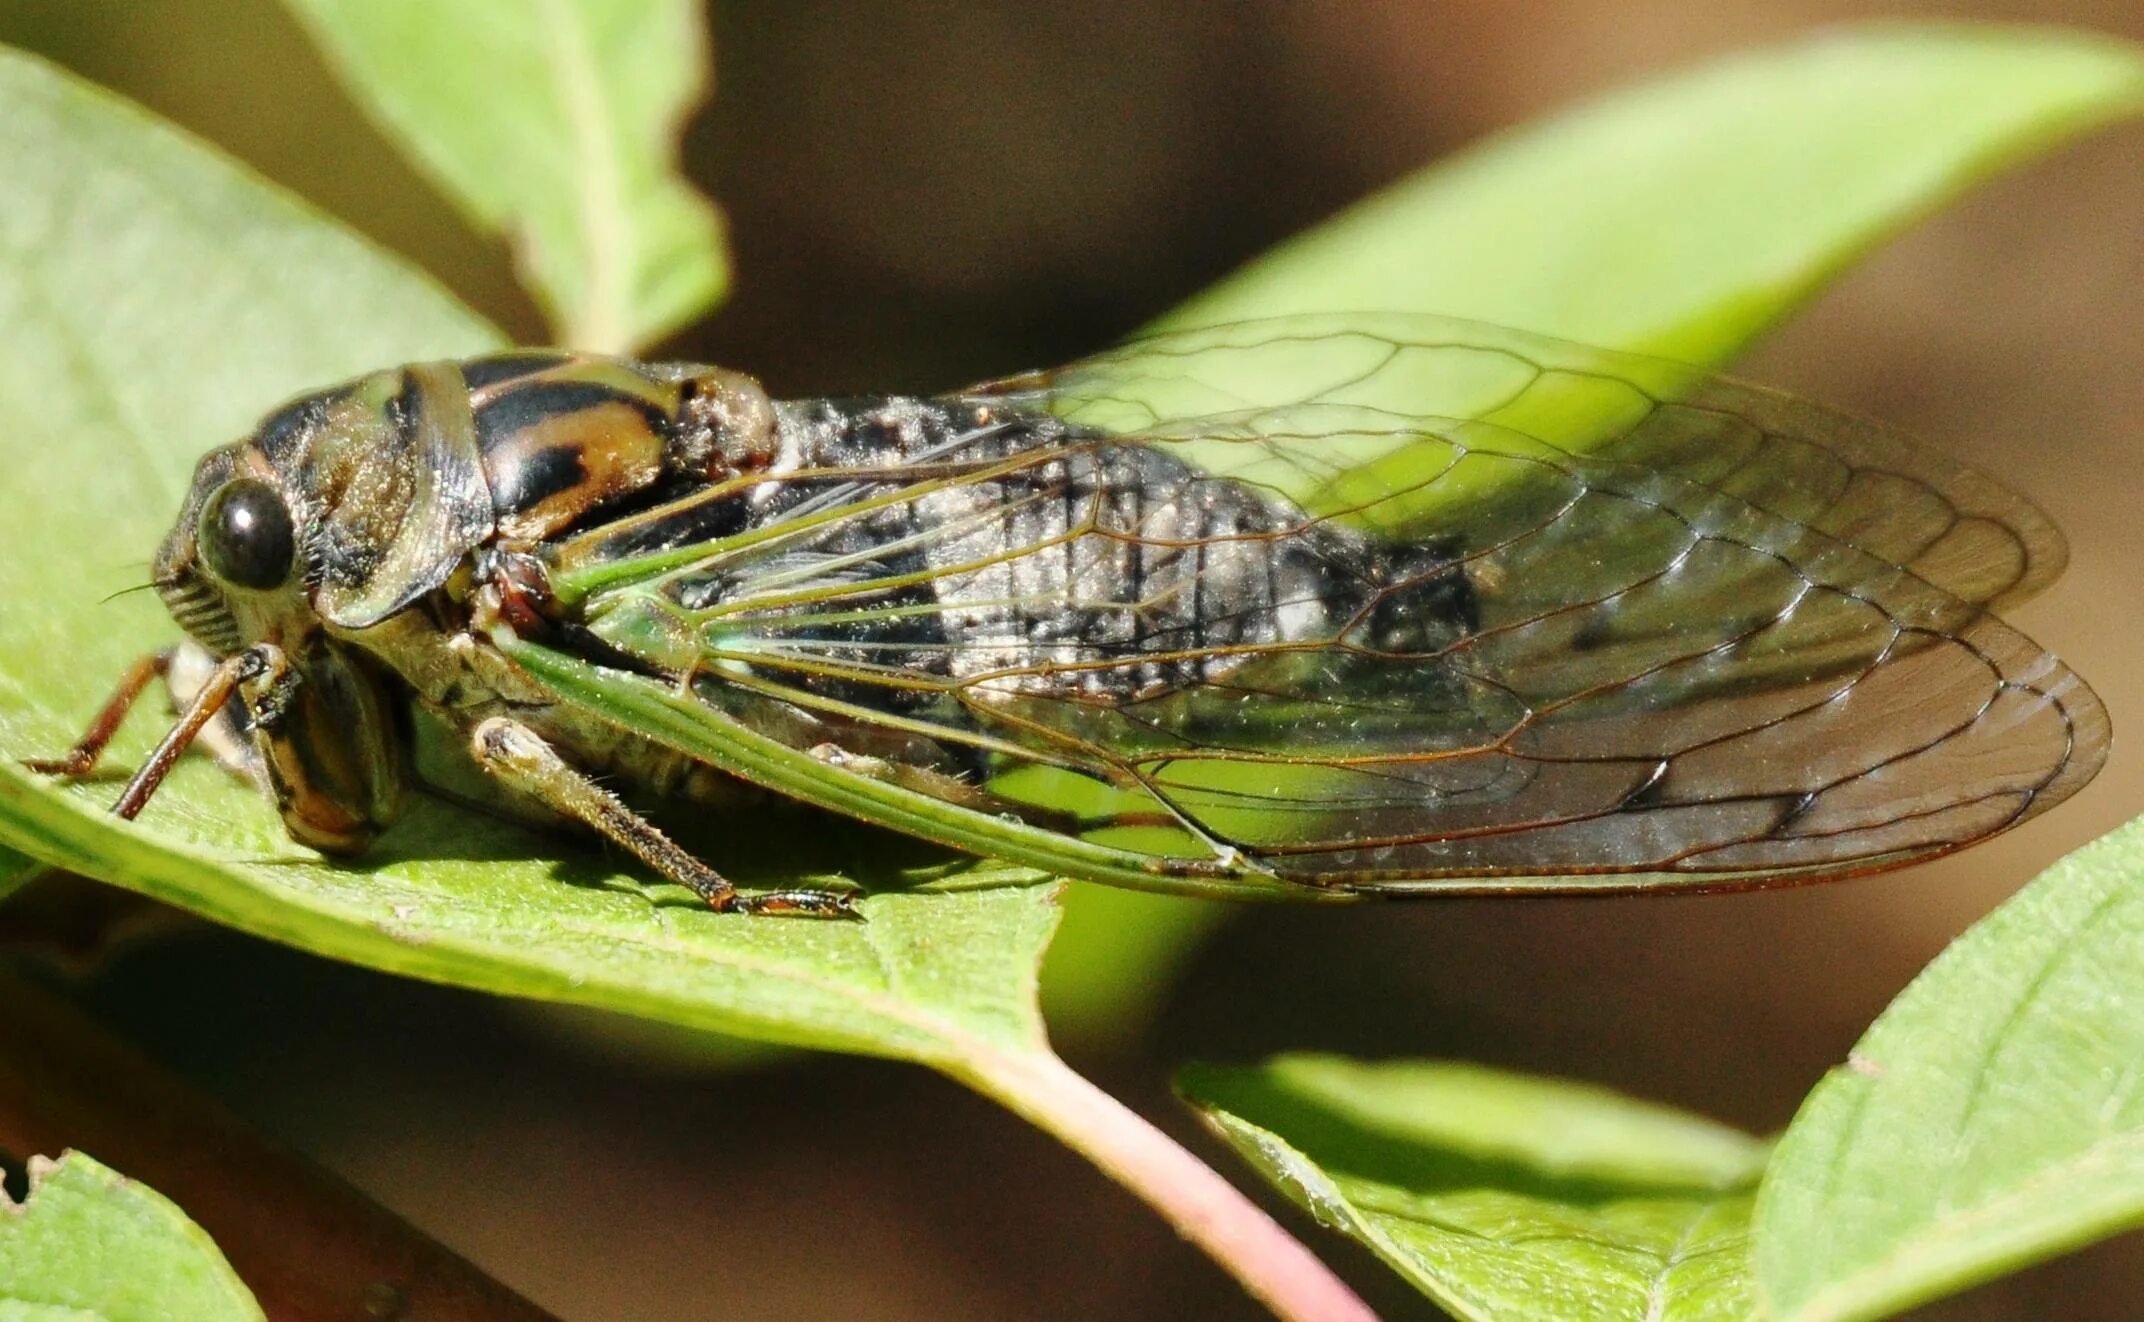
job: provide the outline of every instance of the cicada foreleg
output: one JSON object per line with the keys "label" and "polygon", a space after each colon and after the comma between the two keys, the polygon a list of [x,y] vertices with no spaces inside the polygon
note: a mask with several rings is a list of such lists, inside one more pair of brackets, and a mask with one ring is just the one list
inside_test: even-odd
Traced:
{"label": "cicada foreleg", "polygon": [[[110,811],[129,821],[146,805],[178,760],[218,715],[243,684],[265,677],[269,682],[263,698],[264,720],[270,720],[295,680],[281,649],[266,643],[251,646],[217,663],[182,707],[177,721],[131,778]],[[80,741],[62,758],[26,762],[30,770],[79,779],[92,771],[136,702],[153,682],[172,673],[175,650],[165,649],[134,662]]]}
{"label": "cicada foreleg", "polygon": [[33,772],[73,779],[85,778],[93,771],[135,704],[152,683],[168,676],[176,649],[167,648],[136,659],[123,674],[110,697],[79,740],[61,757],[49,759],[25,759],[22,764]]}
{"label": "cicada foreleg", "polygon": [[138,814],[194,740],[221,712],[243,683],[267,679],[262,713],[256,715],[257,724],[272,724],[272,716],[286,699],[295,678],[281,649],[271,644],[259,642],[221,661],[179,715],[179,719],[134,775],[111,810],[114,815],[130,820]]}
{"label": "cicada foreleg", "polygon": [[797,889],[747,895],[583,773],[570,766],[545,739],[526,726],[505,717],[492,717],[477,725],[470,739],[476,763],[509,787],[565,817],[575,820],[617,843],[664,877],[688,887],[717,912],[783,914],[861,921],[863,916],[849,896],[835,892]]}
{"label": "cicada foreleg", "polygon": [[[231,776],[266,793],[270,786],[261,752],[253,741],[252,728],[258,722],[273,723],[274,706],[285,699],[298,681],[294,672],[285,674],[278,695],[267,695],[262,711],[247,714],[240,703],[229,703],[198,732],[192,748],[206,753]],[[185,710],[213,677],[220,659],[189,640],[174,647],[165,676],[165,685],[173,715]]]}

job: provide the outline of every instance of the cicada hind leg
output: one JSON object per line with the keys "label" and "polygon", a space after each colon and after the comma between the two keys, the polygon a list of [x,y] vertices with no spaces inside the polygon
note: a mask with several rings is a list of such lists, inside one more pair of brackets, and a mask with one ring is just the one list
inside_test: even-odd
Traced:
{"label": "cicada hind leg", "polygon": [[717,912],[779,914],[861,921],[863,917],[850,896],[835,892],[802,889],[744,894],[725,878],[682,847],[585,774],[569,765],[543,737],[527,726],[505,717],[491,717],[478,724],[470,736],[471,751],[479,765],[513,790],[617,843],[663,876],[689,888]]}
{"label": "cicada hind leg", "polygon": [[152,653],[131,664],[80,740],[61,758],[25,760],[29,770],[77,780],[91,775],[134,706],[155,681],[165,680],[179,717],[141,767],[136,770],[111,811],[122,818],[134,819],[161,785],[180,756],[198,741],[223,765],[241,778],[258,782],[258,758],[228,711],[233,697],[246,683],[264,679],[271,695],[287,681],[290,671],[282,652],[271,644],[256,644],[219,661],[189,645]]}

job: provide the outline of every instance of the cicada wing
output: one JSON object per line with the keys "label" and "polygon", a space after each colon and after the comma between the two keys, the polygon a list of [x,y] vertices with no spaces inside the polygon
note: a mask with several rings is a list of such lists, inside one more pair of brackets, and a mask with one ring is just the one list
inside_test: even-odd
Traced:
{"label": "cicada wing", "polygon": [[[1287,317],[1152,335],[1068,366],[980,386],[975,393],[1048,410],[1108,433],[1227,442],[1193,447],[1208,467],[1270,483],[1301,505],[1407,539],[1456,516],[1455,506],[1521,494],[1498,489],[1516,470],[1488,482],[1465,468],[1447,474],[1446,451],[1412,446],[1413,428],[1481,422],[1526,435],[1562,455],[1584,455],[1683,478],[1845,542],[1966,602],[2007,607],[2039,591],[2060,575],[2067,553],[2058,528],[2030,502],[1982,474],[1871,422],[1666,359],[1599,349],[1485,323],[1417,314],[1357,313]],[[1313,419],[1344,414],[1358,419],[1363,434],[1339,442]]]}
{"label": "cicada wing", "polygon": [[1101,877],[1082,849],[1146,860],[1130,871],[1268,891],[1276,881],[1333,889],[1493,891],[1751,885],[1892,867],[1979,840],[2067,796],[2097,770],[2107,739],[2105,712],[2078,677],[1986,610],[2042,585],[2061,564],[2061,541],[2044,517],[1991,482],[1849,418],[1682,369],[1460,323],[1376,316],[1287,320],[1174,335],[958,397],[974,426],[931,441],[926,477],[840,475],[776,525],[710,546],[693,565],[607,593],[597,630],[612,647],[694,675],[698,698],[735,724],[796,748],[829,742],[860,754],[784,791],[900,826],[853,795],[861,764],[898,769],[904,792],[938,800],[942,823],[1001,823],[1068,842],[1060,871]]}
{"label": "cicada wing", "polygon": [[858,759],[826,757],[823,750],[800,748],[792,736],[797,709],[746,693],[711,688],[698,696],[638,672],[601,665],[570,652],[508,637],[500,643],[508,658],[560,701],[596,711],[634,733],[795,799],[932,841],[1051,874],[1182,894],[1270,898],[1345,897],[1339,890],[1311,894],[1238,860],[1222,860],[1198,849],[1172,858],[1166,849],[1126,848],[1070,830],[1037,825],[1015,814],[984,811],[863,768]]}

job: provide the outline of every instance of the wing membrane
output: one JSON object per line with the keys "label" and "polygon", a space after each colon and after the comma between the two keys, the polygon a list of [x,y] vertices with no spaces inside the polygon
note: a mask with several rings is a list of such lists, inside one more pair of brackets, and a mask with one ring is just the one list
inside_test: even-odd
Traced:
{"label": "wing membrane", "polygon": [[[1193,439],[1212,436],[1285,438],[1278,447],[1202,446],[1214,471],[1261,475],[1307,508],[1333,514],[1373,507],[1374,524],[1401,538],[1452,514],[1449,507],[1502,493],[1464,476],[1422,481],[1443,456],[1411,446],[1409,421],[1491,423],[1537,439],[1553,450],[1626,463],[1711,487],[1917,572],[1948,594],[1976,604],[2011,605],[2042,589],[2060,574],[2067,557],[2059,532],[2039,510],[1995,481],[1872,423],[1668,360],[1591,348],[1489,324],[1411,314],[1308,315],[1158,335],[1056,370],[991,384],[986,393],[1036,402],[1102,431]],[[1306,409],[1329,425],[1347,409],[1366,420],[1372,435],[1336,451],[1304,441]]]}
{"label": "wing membrane", "polygon": [[2068,795],[2098,768],[2107,738],[2104,710],[2077,676],[1987,611],[2045,586],[2063,563],[2060,535],[2033,507],[1986,479],[1857,420],[1679,367],[1436,318],[1296,318],[1173,335],[931,405],[867,462],[834,440],[768,480],[770,515],[752,530],[617,572],[589,610],[610,645],[693,684],[714,715],[795,747],[838,748],[826,776],[887,778],[953,814],[1011,821],[1147,860],[1152,871],[1393,891],[1745,885],[1895,866],[1979,840]]}

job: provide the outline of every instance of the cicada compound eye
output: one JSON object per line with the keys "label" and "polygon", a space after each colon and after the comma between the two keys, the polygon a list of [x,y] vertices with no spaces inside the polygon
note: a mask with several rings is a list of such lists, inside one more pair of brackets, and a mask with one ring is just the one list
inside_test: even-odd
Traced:
{"label": "cicada compound eye", "polygon": [[274,589],[289,580],[295,557],[295,534],[289,510],[278,490],[259,478],[238,477],[220,486],[203,505],[196,527],[196,542],[202,561],[213,576],[227,585],[256,590]]}

